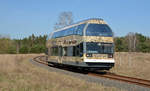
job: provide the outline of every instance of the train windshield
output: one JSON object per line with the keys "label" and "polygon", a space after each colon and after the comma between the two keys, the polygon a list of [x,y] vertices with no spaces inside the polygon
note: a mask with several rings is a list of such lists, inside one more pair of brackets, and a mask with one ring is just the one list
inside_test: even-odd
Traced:
{"label": "train windshield", "polygon": [[104,24],[89,24],[86,31],[86,36],[101,36],[108,37],[112,37],[113,35],[112,31],[108,25]]}
{"label": "train windshield", "polygon": [[114,51],[114,47],[113,43],[105,43],[91,42],[87,42],[86,45],[86,53],[90,53],[94,54],[92,53],[97,54],[112,54]]}

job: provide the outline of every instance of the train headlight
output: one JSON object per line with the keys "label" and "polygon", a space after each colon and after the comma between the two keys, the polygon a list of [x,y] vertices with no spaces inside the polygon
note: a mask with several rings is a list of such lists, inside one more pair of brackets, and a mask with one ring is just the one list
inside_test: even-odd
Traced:
{"label": "train headlight", "polygon": [[92,54],[88,53],[87,55],[86,53],[86,57],[92,57]]}
{"label": "train headlight", "polygon": [[113,54],[108,54],[108,58],[113,58]]}

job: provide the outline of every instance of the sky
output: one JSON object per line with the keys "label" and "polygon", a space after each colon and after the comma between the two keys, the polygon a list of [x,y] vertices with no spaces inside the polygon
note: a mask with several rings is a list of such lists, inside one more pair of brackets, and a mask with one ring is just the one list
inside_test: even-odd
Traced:
{"label": "sky", "polygon": [[32,34],[34,34],[37,36],[46,34],[50,34],[53,30],[54,24],[58,21],[58,17],[60,13],[65,11],[68,12],[68,11],[73,13],[73,18],[75,23],[76,22],[91,18],[101,18],[105,20],[111,28],[116,36],[124,36],[130,32],[135,32],[140,33],[146,36],[150,36],[150,0],[0,0],[0,34],[4,35],[8,35],[13,39],[21,39],[25,37],[27,37]]}

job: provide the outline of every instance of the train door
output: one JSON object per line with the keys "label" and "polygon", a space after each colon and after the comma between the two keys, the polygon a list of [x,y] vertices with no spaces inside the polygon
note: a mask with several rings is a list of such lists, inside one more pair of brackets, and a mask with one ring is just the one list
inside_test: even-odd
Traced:
{"label": "train door", "polygon": [[60,45],[58,48],[58,53],[59,51],[58,56],[58,62],[61,63],[62,63],[62,47]]}

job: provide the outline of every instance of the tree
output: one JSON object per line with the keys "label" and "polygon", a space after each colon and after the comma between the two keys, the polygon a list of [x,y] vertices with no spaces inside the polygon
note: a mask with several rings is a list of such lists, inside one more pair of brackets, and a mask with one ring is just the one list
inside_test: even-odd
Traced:
{"label": "tree", "polygon": [[13,41],[12,43],[11,39],[7,38],[0,38],[0,53],[7,53],[8,52],[10,47],[13,46]]}
{"label": "tree", "polygon": [[35,46],[31,47],[30,53],[44,53],[46,51],[46,47],[41,45],[33,45]]}
{"label": "tree", "polygon": [[19,49],[19,53],[23,53],[24,54],[28,53],[29,49],[27,46],[24,46]]}
{"label": "tree", "polygon": [[129,32],[126,37],[127,42],[128,44],[128,48],[130,52],[132,51],[136,51],[136,47],[137,41],[136,34],[131,32]]}
{"label": "tree", "polygon": [[120,52],[124,52],[128,51],[127,43],[126,42],[124,37],[116,37],[114,38],[115,46],[115,51]]}
{"label": "tree", "polygon": [[142,35],[143,34],[137,34],[139,33],[136,34],[138,42],[137,45],[137,51],[140,52],[150,52],[150,38]]}
{"label": "tree", "polygon": [[72,12],[64,12],[60,13],[60,14],[58,18],[58,22],[56,22],[56,24],[54,26],[54,31],[60,28],[64,27],[73,23],[73,16]]}
{"label": "tree", "polygon": [[118,51],[122,51],[123,49],[122,44],[123,46],[122,40],[120,38],[116,38],[115,43],[116,47],[115,45],[115,49],[118,53]]}
{"label": "tree", "polygon": [[14,44],[16,47],[16,53],[19,54],[19,52],[21,45],[21,39],[14,39],[13,42],[14,40]]}

